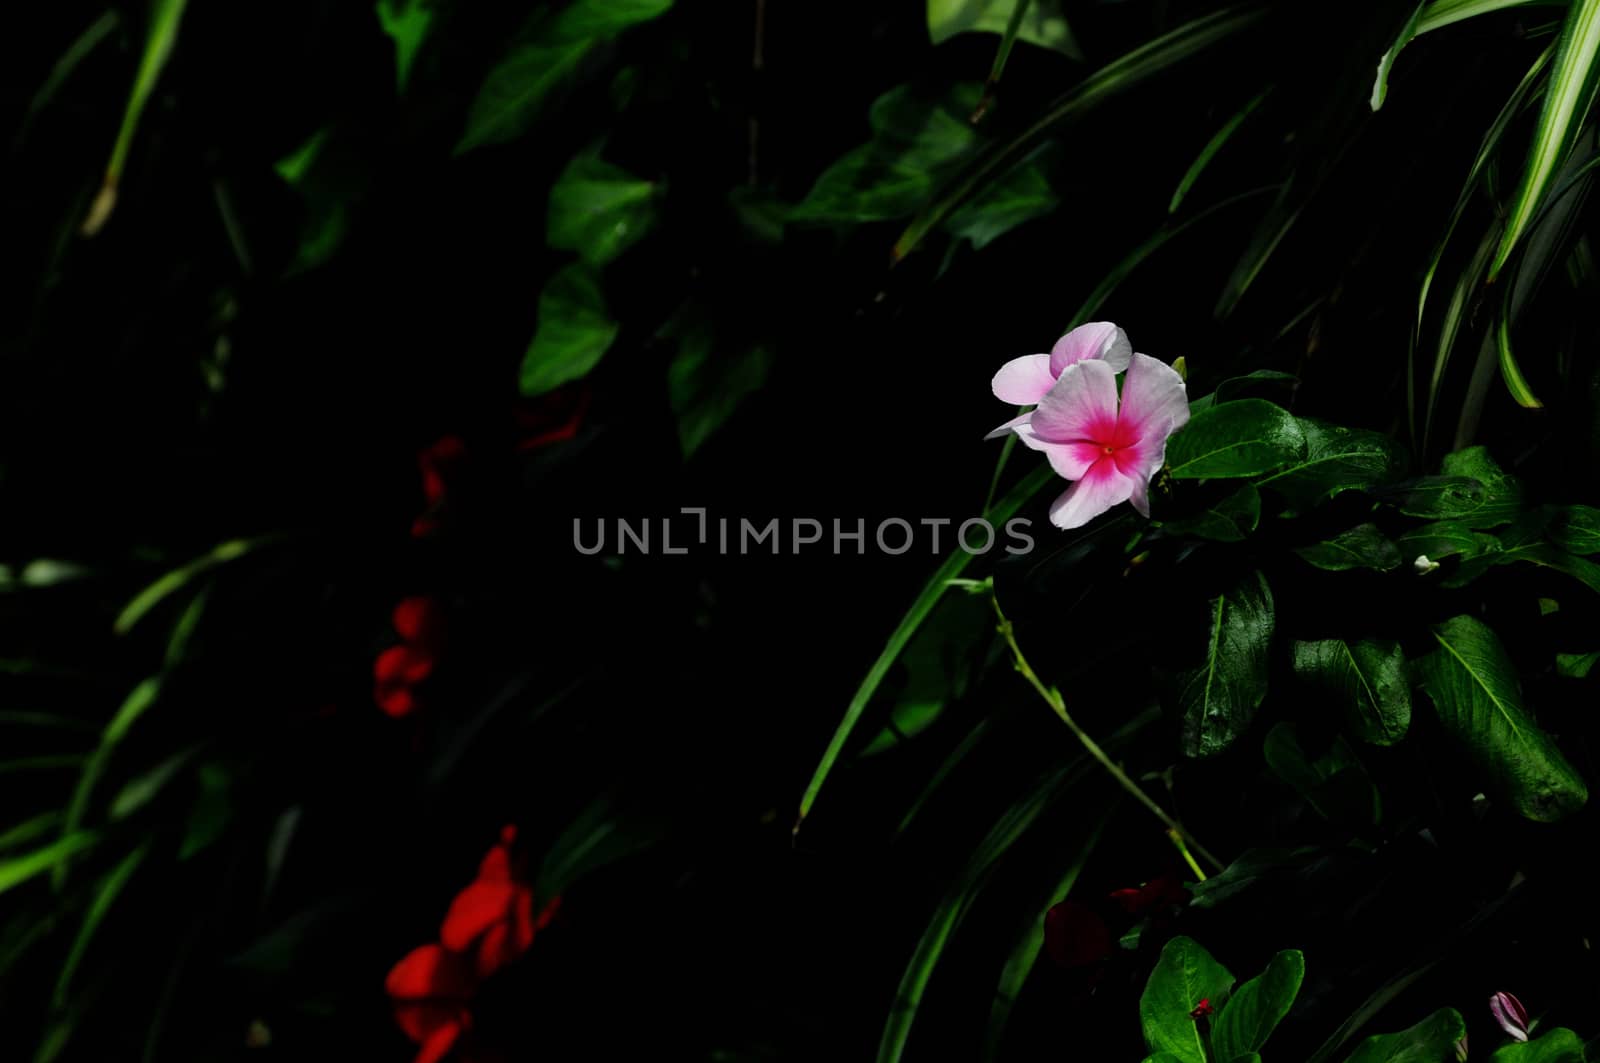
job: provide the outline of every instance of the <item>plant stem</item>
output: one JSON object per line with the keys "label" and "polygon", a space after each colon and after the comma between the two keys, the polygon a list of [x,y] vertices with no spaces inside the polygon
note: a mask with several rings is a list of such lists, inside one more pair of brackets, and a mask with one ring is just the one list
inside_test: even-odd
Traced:
{"label": "plant stem", "polygon": [[1071,716],[1059,691],[1044,684],[1027,660],[1016,640],[1013,628],[1001,609],[997,596],[991,594],[991,600],[998,619],[998,629],[1012,652],[1015,667],[1074,734],[1089,754],[1102,765],[1123,788],[1162,822],[1169,836],[1192,869],[1203,881],[1205,876],[1191,854],[1197,854],[1219,871],[1225,866],[1154,800],[1110,758],[1092,737]]}

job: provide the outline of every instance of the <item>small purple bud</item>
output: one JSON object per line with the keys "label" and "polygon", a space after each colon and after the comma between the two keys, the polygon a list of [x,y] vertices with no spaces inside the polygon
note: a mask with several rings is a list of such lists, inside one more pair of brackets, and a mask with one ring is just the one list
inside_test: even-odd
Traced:
{"label": "small purple bud", "polygon": [[1506,992],[1497,992],[1490,999],[1489,1006],[1491,1013],[1498,1024],[1510,1037],[1519,1042],[1528,1042],[1529,1025],[1527,1011],[1515,996]]}

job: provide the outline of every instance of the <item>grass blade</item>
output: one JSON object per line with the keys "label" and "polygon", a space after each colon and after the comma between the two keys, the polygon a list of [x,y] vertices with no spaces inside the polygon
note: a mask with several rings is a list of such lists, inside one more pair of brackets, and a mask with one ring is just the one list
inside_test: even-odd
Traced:
{"label": "grass blade", "polygon": [[59,1009],[65,1007],[72,978],[83,957],[95,932],[116,899],[146,855],[149,847],[147,843],[133,850],[109,872],[102,879],[72,945],[57,981],[54,992],[54,1006]]}
{"label": "grass blade", "polygon": [[[958,547],[945,560],[923,588],[891,635],[854,695],[802,796],[793,831],[797,833],[814,804],[817,796],[874,693],[910,639],[945,592],[949,581],[961,576],[972,556]],[[992,523],[1003,524],[1054,478],[1053,470],[1045,466],[1036,470],[1021,481],[984,515]]]}
{"label": "grass blade", "polygon": [[1416,35],[1416,28],[1424,13],[1427,3],[1419,3],[1411,16],[1401,29],[1394,43],[1380,58],[1369,104],[1371,110],[1376,113],[1381,107],[1386,97],[1388,79],[1400,52]]}
{"label": "grass blade", "polygon": [[[160,679],[152,677],[141,682],[128,695],[102,734],[100,745],[86,762],[68,807],[63,834],[69,837],[76,835],[87,811],[89,799],[112,753],[132,726],[155,702],[160,691]],[[63,861],[53,868],[53,884],[57,890],[65,883],[67,863]]]}
{"label": "grass blade", "polygon": [[0,832],[0,853],[58,830],[64,815],[58,810],[52,810],[34,817],[6,830]]}
{"label": "grass blade", "polygon": [[1508,214],[1505,228],[1488,273],[1490,282],[1496,279],[1541,206],[1559,168],[1568,157],[1592,101],[1600,68],[1600,0],[1572,0],[1560,37],[1543,106],[1518,189]]}
{"label": "grass blade", "polygon": [[1471,260],[1458,278],[1442,319],[1433,367],[1430,377],[1423,421],[1422,447],[1425,452],[1430,437],[1433,416],[1439,391],[1457,336],[1468,313],[1472,299],[1482,280],[1496,245],[1496,231],[1492,226],[1481,241]]}
{"label": "grass blade", "polygon": [[1562,6],[1563,0],[1433,0],[1426,4],[1413,30],[1412,39],[1451,24],[1471,18],[1505,9],[1526,6]]}
{"label": "grass blade", "polygon": [[1266,13],[1262,6],[1232,7],[1194,20],[1108,63],[1056,101],[1039,120],[958,176],[931,205],[916,216],[895,243],[891,257],[898,263],[958,207],[1026,159],[1048,133],[1118,95],[1135,88],[1170,67],[1204,51],[1252,25]]}
{"label": "grass blade", "polygon": [[1516,360],[1511,347],[1509,332],[1509,296],[1496,322],[1495,335],[1499,358],[1499,365],[1503,379],[1514,400],[1522,407],[1530,409],[1540,409],[1544,405],[1533,392]]}
{"label": "grass blade", "polygon": [[1005,30],[1000,41],[980,99],[969,120],[975,125],[982,120],[993,98],[1032,0],[1016,0]]}
{"label": "grass blade", "polygon": [[76,69],[120,24],[121,16],[114,8],[104,12],[73,42],[52,67],[51,72],[32,97],[12,143],[13,152],[18,151],[26,139],[38,114],[45,108]]}
{"label": "grass blade", "polygon": [[1175,214],[1198,178],[1242,124],[1271,91],[1272,86],[1268,86],[1253,97],[1228,120],[1208,141],[1183,175],[1169,203],[1168,214]]}
{"label": "grass blade", "polygon": [[0,861],[0,894],[5,892],[43,872],[64,867],[66,861],[73,855],[95,844],[99,837],[92,832],[80,831],[67,834],[50,845],[23,856]]}
{"label": "grass blade", "polygon": [[94,236],[105,224],[115,206],[120,178],[143,110],[172,51],[187,0],[155,0],[151,15],[143,51],[116,140],[100,188],[80,229],[81,236]]}
{"label": "grass blade", "polygon": [[155,607],[199,576],[220,565],[248,554],[259,547],[275,540],[278,536],[266,536],[251,540],[232,540],[221,543],[205,555],[165,574],[136,595],[121,612],[114,622],[114,632],[119,635],[125,634]]}

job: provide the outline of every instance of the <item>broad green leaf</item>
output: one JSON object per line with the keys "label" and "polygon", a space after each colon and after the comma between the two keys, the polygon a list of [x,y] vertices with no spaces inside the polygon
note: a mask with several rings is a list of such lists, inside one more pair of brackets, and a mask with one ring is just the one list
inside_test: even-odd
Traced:
{"label": "broad green leaf", "polygon": [[520,373],[520,392],[526,397],[535,397],[588,374],[608,350],[621,328],[607,313],[597,277],[591,270],[577,262],[558,271],[547,283],[540,295],[536,332],[524,356]]}
{"label": "broad green leaf", "polygon": [[396,87],[398,92],[404,93],[417,55],[426,39],[435,17],[430,0],[377,0],[376,13],[383,32],[392,39],[395,49]]}
{"label": "broad green leaf", "polygon": [[[1482,485],[1482,493],[1475,506],[1465,507],[1456,512],[1440,512],[1437,516],[1461,521],[1476,529],[1491,528],[1514,520],[1523,513],[1523,490],[1516,478],[1506,473],[1494,462],[1486,447],[1480,445],[1463,449],[1450,454],[1443,459],[1442,472],[1445,477],[1468,478]],[[1430,516],[1436,514],[1413,514]]]}
{"label": "broad green leaf", "polygon": [[1586,556],[1600,553],[1600,509],[1582,505],[1559,506],[1554,509],[1546,526],[1546,534],[1552,544],[1572,554]]}
{"label": "broad green leaf", "polygon": [[655,220],[657,187],[600,158],[598,148],[591,148],[572,158],[552,187],[548,202],[546,240],[551,248],[578,252],[582,260],[591,267],[605,266],[648,232]]}
{"label": "broad green leaf", "polygon": [[1559,675],[1569,678],[1586,678],[1596,663],[1600,661],[1600,652],[1591,652],[1583,654],[1571,654],[1557,653],[1556,658],[1556,670]]}
{"label": "broad green leaf", "polygon": [[1499,274],[1541,207],[1554,178],[1570,152],[1592,102],[1600,69],[1600,0],[1570,0],[1542,109],[1518,189],[1512,200],[1501,238],[1488,274],[1491,281]]}
{"label": "broad green leaf", "polygon": [[1600,565],[1583,558],[1576,557],[1546,543],[1536,542],[1488,552],[1463,563],[1460,569],[1444,581],[1443,586],[1450,587],[1463,586],[1489,568],[1522,562],[1533,564],[1563,573],[1577,580],[1595,592],[1600,594]]}
{"label": "broad green leaf", "polygon": [[982,0],[927,0],[927,24],[931,41],[937,45],[961,33],[974,32],[1005,34],[1017,8],[1024,9],[1015,34],[1016,38],[1079,60],[1083,58],[1064,16],[1060,0]]}
{"label": "broad green leaf", "polygon": [[1494,1052],[1489,1063],[1585,1063],[1584,1043],[1573,1030],[1565,1028],[1554,1028],[1527,1042],[1507,1044]]}
{"label": "broad green leaf", "polygon": [[1160,1052],[1147,1056],[1143,1063],[1184,1063],[1184,1057],[1168,1052]]}
{"label": "broad green leaf", "polygon": [[1399,475],[1404,465],[1404,457],[1398,445],[1382,433],[1342,427],[1311,419],[1299,418],[1298,423],[1306,443],[1304,457],[1257,481],[1258,486],[1269,487],[1298,507],[1309,507],[1348,490],[1357,490],[1388,483]]}
{"label": "broad green leaf", "polygon": [[1172,477],[1182,479],[1247,477],[1269,472],[1304,459],[1308,445],[1298,420],[1280,407],[1261,399],[1240,399],[1211,406],[1194,415],[1167,443],[1167,464]]}
{"label": "broad green leaf", "polygon": [[1498,540],[1488,533],[1474,531],[1465,524],[1458,521],[1435,521],[1404,532],[1395,541],[1400,551],[1403,563],[1414,563],[1420,556],[1435,561],[1448,557],[1472,558],[1484,553],[1501,549]]}
{"label": "broad green leaf", "polygon": [[1200,176],[1241,125],[1271,91],[1270,87],[1259,92],[1230,117],[1211,137],[1184,173],[1169,202],[1168,213],[1175,214]]}
{"label": "broad green leaf", "polygon": [[[959,578],[973,556],[959,548],[949,555],[926,584],[894,630],[852,698],[802,796],[794,829],[798,831],[872,696],[909,640],[947,589],[950,580]],[[1002,526],[1025,504],[1056,478],[1053,471],[1046,465],[1030,474],[984,514],[991,524]]]}
{"label": "broad green leaf", "polygon": [[1231,542],[1241,541],[1256,529],[1260,516],[1261,505],[1259,492],[1254,485],[1247,482],[1242,487],[1225,495],[1197,514],[1175,519],[1162,519],[1159,523],[1164,532],[1175,535],[1189,535],[1214,541]]}
{"label": "broad green leaf", "polygon": [[73,977],[96,931],[120,893],[147,854],[150,845],[146,842],[133,850],[100,879],[95,888],[93,898],[87,910],[56,982],[53,999],[57,1009],[65,1006]]}
{"label": "broad green leaf", "polygon": [[1403,738],[1408,729],[1411,715],[1410,684],[1402,649],[1396,641],[1363,639],[1358,640],[1333,639],[1318,641],[1297,641],[1293,647],[1294,671],[1304,682],[1327,693],[1341,707],[1353,732],[1362,740],[1376,745],[1391,745]]}
{"label": "broad green leaf", "polygon": [[1402,561],[1398,547],[1383,535],[1373,523],[1365,523],[1323,542],[1295,549],[1295,553],[1309,563],[1324,570],[1337,571],[1356,569],[1370,569],[1380,571],[1389,571],[1399,567]]}
{"label": "broad green leaf", "polygon": [[1276,954],[1262,974],[1240,985],[1214,1019],[1212,1026],[1212,1048],[1217,1060],[1236,1060],[1259,1052],[1275,1028],[1288,1013],[1299,992],[1304,975],[1304,957],[1298,950],[1285,950]]}
{"label": "broad green leaf", "polygon": [[762,387],[772,366],[773,358],[766,346],[753,346],[730,352],[716,350],[716,335],[707,326],[690,330],[681,337],[678,351],[668,368],[669,401],[677,421],[679,441],[685,458],[692,456],[709,437],[728,420],[747,397]]}
{"label": "broad green leaf", "polygon": [[1406,1030],[1397,1033],[1375,1035],[1364,1039],[1345,1063],[1441,1063],[1454,1057],[1454,1046],[1466,1032],[1462,1017],[1453,1009],[1443,1008]]}
{"label": "broad green leaf", "polygon": [[1196,758],[1214,756],[1229,747],[1247,729],[1266,694],[1269,669],[1269,651],[1274,629],[1273,598],[1264,576],[1256,571],[1210,602],[1211,621],[1203,663],[1197,668],[1181,675],[1178,697],[1183,727],[1182,748],[1185,756]]}
{"label": "broad green leaf", "polygon": [[1101,68],[1053,103],[1041,118],[1003,144],[974,161],[940,190],[939,195],[913,218],[894,246],[893,259],[903,259],[932,231],[964,203],[1010,171],[1061,125],[1093,111],[1103,102],[1135,88],[1174,65],[1203,52],[1254,24],[1265,14],[1262,7],[1233,7],[1197,18],[1152,41],[1143,44]]}
{"label": "broad green leaf", "polygon": [[1185,1063],[1208,1063],[1205,1039],[1191,1012],[1202,1000],[1208,1000],[1213,1007],[1224,1009],[1235,978],[1197,942],[1185,936],[1176,936],[1166,944],[1147,982],[1139,1003],[1140,1022],[1147,1048],[1154,1053],[1166,1052]]}
{"label": "broad green leaf", "polygon": [[226,764],[209,762],[202,765],[198,773],[200,788],[187,819],[178,854],[179,861],[187,860],[203,851],[220,838],[234,818],[235,810],[232,795],[232,776]]}
{"label": "broad green leaf", "polygon": [[672,0],[574,0],[553,14],[542,10],[537,12],[485,78],[471,106],[463,134],[454,151],[458,155],[479,146],[508,142],[521,137],[542,117],[551,94],[571,78],[590,51],[605,44],[630,27],[658,18],[672,6]]}
{"label": "broad green leaf", "polygon": [[1416,663],[1420,681],[1434,703],[1445,729],[1457,740],[1515,809],[1527,818],[1545,822],[1557,820],[1585,805],[1588,796],[1585,781],[1523,708],[1515,669],[1492,629],[1470,616],[1457,616],[1433,629],[1439,648]]}
{"label": "broad green leaf", "polygon": [[108,220],[116,204],[119,182],[143,111],[174,48],[187,0],[152,0],[148,25],[140,60],[109,161],[105,170],[101,187],[79,232],[86,237],[95,235]]}
{"label": "broad green leaf", "polygon": [[75,831],[64,835],[50,845],[22,856],[0,859],[0,894],[46,871],[51,871],[61,868],[71,856],[97,843],[99,839],[97,835],[88,831]]}
{"label": "broad green leaf", "polygon": [[911,214],[927,200],[937,186],[980,142],[979,134],[966,119],[982,93],[977,83],[960,83],[938,100],[926,98],[904,84],[889,90],[872,103],[868,118],[873,138],[836,160],[818,177],[807,196],[789,212],[790,221],[820,223],[853,223],[888,220]]}
{"label": "broad green leaf", "polygon": [[1264,760],[1276,774],[1299,793],[1318,814],[1330,821],[1360,832],[1377,825],[1382,817],[1381,795],[1353,751],[1341,736],[1336,738],[1329,752],[1313,760],[1303,749],[1294,724],[1282,721],[1270,730],[1263,745]]}
{"label": "broad green leaf", "polygon": [[1051,212],[1059,205],[1059,200],[1037,166],[1030,164],[1016,169],[954,213],[945,223],[945,229],[958,239],[969,239],[974,249],[981,249],[994,239],[1023,223]]}

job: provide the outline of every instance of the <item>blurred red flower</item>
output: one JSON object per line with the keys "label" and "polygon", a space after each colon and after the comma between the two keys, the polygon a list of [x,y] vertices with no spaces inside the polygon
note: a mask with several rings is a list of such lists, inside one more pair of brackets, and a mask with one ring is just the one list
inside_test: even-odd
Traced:
{"label": "blurred red flower", "polygon": [[550,923],[560,904],[557,896],[535,916],[533,890],[522,878],[514,851],[515,827],[503,827],[500,840],[481,861],[477,878],[455,897],[441,927],[440,940],[447,949],[472,955],[477,977],[486,978],[524,953],[531,946],[535,933]]}
{"label": "blurred red flower", "polygon": [[1185,902],[1188,896],[1181,879],[1175,875],[1167,874],[1152,880],[1137,888],[1126,888],[1113,891],[1109,896],[1129,915],[1140,916],[1154,912],[1160,912]]}
{"label": "blurred red flower", "polygon": [[459,479],[460,471],[467,457],[466,445],[458,436],[446,435],[418,451],[418,460],[426,511],[415,519],[412,528],[412,536],[421,538],[429,535],[437,529],[439,522],[439,513],[445,503],[451,481]]}
{"label": "blurred red flower", "polygon": [[526,451],[570,440],[575,437],[583,422],[591,397],[587,384],[581,382],[575,386],[558,389],[532,400],[524,400],[512,411],[518,426],[517,451]]}
{"label": "blurred red flower", "polygon": [[1048,954],[1057,965],[1070,969],[1092,966],[1107,958],[1113,952],[1113,943],[1109,929],[1101,917],[1085,904],[1072,900],[1064,900],[1048,909],[1045,920],[1045,943]]}
{"label": "blurred red flower", "polygon": [[391,969],[386,980],[386,989],[393,1003],[395,1019],[402,1031],[420,1047],[414,1063],[436,1063],[447,1055],[471,1028],[470,1001],[476,990],[476,981],[468,959],[435,943],[415,948]]}
{"label": "blurred red flower", "polygon": [[442,608],[436,599],[429,597],[408,597],[400,601],[393,610],[392,621],[394,628],[404,641],[381,652],[374,661],[374,697],[381,710],[393,717],[403,717],[415,711],[419,705],[417,688],[432,672],[443,641]]}

